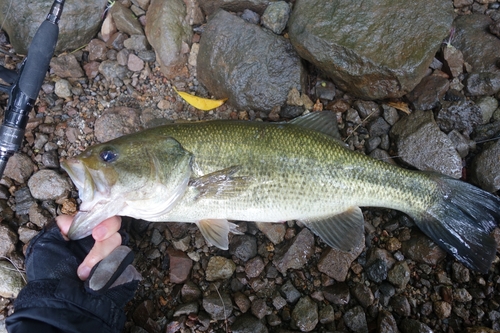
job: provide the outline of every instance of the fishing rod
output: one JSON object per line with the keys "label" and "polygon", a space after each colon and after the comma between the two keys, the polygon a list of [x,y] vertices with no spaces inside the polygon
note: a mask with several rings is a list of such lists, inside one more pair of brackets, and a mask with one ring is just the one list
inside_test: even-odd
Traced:
{"label": "fishing rod", "polygon": [[9,102],[5,113],[4,120],[0,128],[0,178],[2,177],[9,158],[18,151],[22,144],[26,127],[29,117],[29,113],[33,107],[38,95],[49,67],[50,61],[54,53],[58,38],[59,32],[59,28],[58,24],[61,16],[65,0],[55,0],[53,3],[49,13],[38,29],[29,47],[27,56],[23,62],[18,73],[0,66],[0,77],[11,86],[0,84],[0,90],[9,94]]}

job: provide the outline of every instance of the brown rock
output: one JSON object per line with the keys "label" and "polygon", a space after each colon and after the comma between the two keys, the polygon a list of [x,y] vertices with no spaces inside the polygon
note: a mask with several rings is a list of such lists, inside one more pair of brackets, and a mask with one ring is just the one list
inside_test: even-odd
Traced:
{"label": "brown rock", "polygon": [[321,256],[318,263],[318,270],[339,282],[345,281],[350,267],[352,263],[361,253],[364,247],[364,236],[363,239],[358,246],[350,252],[345,252],[337,249],[331,248],[326,249]]}
{"label": "brown rock", "polygon": [[169,248],[167,251],[170,261],[170,270],[169,272],[170,282],[179,284],[184,282],[188,279],[193,265],[193,261],[183,252]]}

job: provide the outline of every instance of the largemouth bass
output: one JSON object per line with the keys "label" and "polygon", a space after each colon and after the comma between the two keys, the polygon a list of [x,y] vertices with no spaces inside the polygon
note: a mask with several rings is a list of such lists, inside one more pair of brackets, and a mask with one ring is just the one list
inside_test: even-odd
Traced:
{"label": "largemouth bass", "polygon": [[330,112],[316,112],[296,119],[288,123],[272,123],[241,121],[216,121],[165,125],[122,137],[89,148],[79,156],[66,160],[62,164],[78,189],[82,203],[69,232],[69,238],[78,239],[89,235],[94,227],[104,219],[114,215],[128,216],[149,221],[195,222],[208,242],[223,249],[228,249],[228,233],[236,228],[227,220],[266,222],[300,221],[330,246],[348,251],[360,243],[364,229],[364,220],[360,207],[367,206],[391,208],[404,212],[414,219],[418,227],[445,250],[467,266],[481,272],[487,272],[495,256],[497,243],[490,234],[500,220],[500,199],[472,185],[440,174],[407,170],[349,150],[335,136],[336,125],[335,115]]}

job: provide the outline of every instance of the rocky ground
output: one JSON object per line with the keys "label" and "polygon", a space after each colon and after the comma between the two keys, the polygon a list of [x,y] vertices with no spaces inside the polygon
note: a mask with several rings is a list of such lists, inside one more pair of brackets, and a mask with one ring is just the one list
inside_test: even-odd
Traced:
{"label": "rocky ground", "polygon": [[[145,128],[172,121],[223,119],[278,121],[289,119],[306,112],[336,111],[341,135],[350,148],[389,162],[420,169],[435,170],[471,181],[492,192],[499,189],[500,79],[492,74],[487,85],[483,74],[465,75],[462,69],[490,57],[498,57],[498,50],[475,55],[472,60],[460,58],[454,45],[443,45],[428,69],[428,74],[416,88],[404,97],[371,101],[350,95],[326,78],[311,64],[305,65],[306,86],[302,94],[297,89],[287,88],[285,106],[266,110],[261,104],[252,109],[229,103],[209,112],[200,111],[186,104],[171,88],[209,97],[211,90],[199,83],[200,60],[197,56],[204,30],[205,17],[192,26],[190,46],[174,76],[162,65],[142,33],[135,34],[127,24],[106,26],[82,49],[65,53],[54,59],[36,105],[30,116],[25,143],[19,153],[12,157],[0,185],[0,256],[9,258],[14,266],[23,271],[23,251],[31,238],[56,214],[76,212],[79,194],[59,166],[59,160],[77,154],[90,145]],[[262,227],[252,222],[238,222],[243,235],[233,235],[227,252],[208,246],[195,226],[181,223],[151,223],[124,218],[131,237],[130,246],[136,254],[135,265],[144,278],[134,299],[127,306],[127,332],[287,332],[305,331],[326,332],[489,332],[500,329],[500,272],[497,258],[487,274],[477,274],[448,256],[417,229],[410,218],[396,211],[368,208],[363,210],[366,219],[364,247],[346,253],[329,248],[308,230],[294,221]],[[0,262],[0,309],[0,324],[13,310],[12,301],[23,282],[7,261]],[[499,2],[455,0],[454,14],[466,17],[476,14],[492,17],[492,34],[500,23]],[[24,58],[13,51],[7,36],[3,35],[1,49],[2,65],[14,69]],[[143,25],[150,1],[125,1],[118,2],[132,11]],[[285,35],[276,20],[265,17],[260,21],[277,33]],[[258,8],[253,11],[236,12],[248,21],[261,19]],[[0,101],[4,110],[8,99],[4,94]],[[221,27],[208,27],[210,34]]]}

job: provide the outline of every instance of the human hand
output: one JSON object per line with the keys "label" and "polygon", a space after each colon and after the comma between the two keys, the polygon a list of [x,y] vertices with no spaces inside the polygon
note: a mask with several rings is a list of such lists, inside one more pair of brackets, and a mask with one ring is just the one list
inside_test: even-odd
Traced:
{"label": "human hand", "polygon": [[[121,224],[121,217],[117,216],[113,216],[113,217],[106,219],[93,229],[92,236],[94,238],[95,242],[92,248],[78,268],[77,272],[78,276],[81,280],[86,280],[88,277],[93,267],[99,262],[107,256],[122,243],[122,238],[119,231]],[[56,218],[56,222],[62,234],[67,241],[67,234],[73,220],[73,217],[66,215],[61,215]]]}
{"label": "human hand", "polygon": [[[141,277],[132,265],[133,253],[128,247],[121,245],[122,237],[118,232],[121,218],[114,217],[107,220],[94,229],[93,235],[76,241],[68,240],[65,236],[73,218],[61,215],[56,222],[50,224],[31,240],[26,250],[25,266],[28,283],[20,292],[14,304],[15,313],[7,319],[6,324],[15,331],[15,327],[21,327],[29,319],[56,327],[58,331],[85,332],[122,332],[126,317],[124,311],[125,305],[134,295]],[[127,238],[126,232],[122,234]]]}

